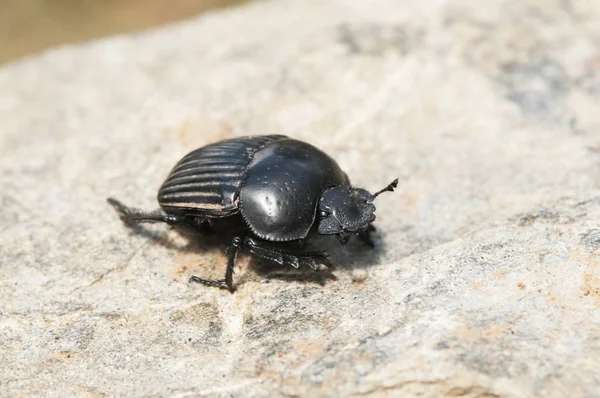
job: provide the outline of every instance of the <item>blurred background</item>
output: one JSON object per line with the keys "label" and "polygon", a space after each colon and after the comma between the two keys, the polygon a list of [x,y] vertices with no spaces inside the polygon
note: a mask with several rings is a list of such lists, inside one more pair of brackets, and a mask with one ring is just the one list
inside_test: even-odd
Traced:
{"label": "blurred background", "polygon": [[188,18],[209,10],[246,2],[246,0],[84,0],[0,0],[0,64],[22,57],[59,44],[75,42],[125,32],[136,31],[178,20]]}

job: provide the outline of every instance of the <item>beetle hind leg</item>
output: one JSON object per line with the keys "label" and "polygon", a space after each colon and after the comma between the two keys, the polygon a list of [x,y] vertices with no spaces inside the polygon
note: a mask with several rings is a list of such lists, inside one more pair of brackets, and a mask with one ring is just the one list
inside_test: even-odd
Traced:
{"label": "beetle hind leg", "polygon": [[113,198],[108,198],[107,201],[118,213],[120,218],[126,225],[130,225],[140,223],[153,223],[164,222],[172,224],[177,222],[176,216],[167,215],[160,210],[150,212],[146,212],[139,209],[128,207],[119,201]]}
{"label": "beetle hind leg", "polygon": [[210,232],[210,224],[205,218],[194,216],[189,216],[170,214],[166,214],[161,210],[149,211],[145,211],[135,208],[128,207],[119,201],[113,198],[108,198],[107,201],[118,213],[122,221],[129,226],[142,223],[158,223],[163,222],[173,226],[187,227],[204,233]]}

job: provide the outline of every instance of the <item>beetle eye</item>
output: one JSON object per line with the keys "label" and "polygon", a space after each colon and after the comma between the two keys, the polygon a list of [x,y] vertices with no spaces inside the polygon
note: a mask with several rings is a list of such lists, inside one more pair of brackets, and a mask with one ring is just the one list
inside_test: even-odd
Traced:
{"label": "beetle eye", "polygon": [[328,215],[329,214],[324,211],[321,211],[320,214],[321,217],[327,217]]}

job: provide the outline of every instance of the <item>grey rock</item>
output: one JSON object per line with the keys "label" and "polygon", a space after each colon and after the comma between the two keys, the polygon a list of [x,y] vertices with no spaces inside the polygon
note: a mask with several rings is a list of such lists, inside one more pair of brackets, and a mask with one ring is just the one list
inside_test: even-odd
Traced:
{"label": "grey rock", "polygon": [[[60,48],[0,68],[0,396],[339,396],[592,397],[600,395],[600,60],[599,3],[543,0],[489,1],[357,2],[284,0],[252,3],[148,32]],[[225,137],[279,132],[314,143],[335,157],[357,185],[373,190],[400,176],[400,190],[377,199],[378,251],[369,251],[356,242],[342,249],[334,242],[325,243],[337,267],[332,273],[290,272],[242,256],[236,275],[236,294],[186,283],[191,274],[220,278],[225,268],[221,249],[189,241],[157,224],[137,235],[123,226],[105,200],[109,195],[143,208],[156,208],[155,193],[173,164],[189,150]]]}

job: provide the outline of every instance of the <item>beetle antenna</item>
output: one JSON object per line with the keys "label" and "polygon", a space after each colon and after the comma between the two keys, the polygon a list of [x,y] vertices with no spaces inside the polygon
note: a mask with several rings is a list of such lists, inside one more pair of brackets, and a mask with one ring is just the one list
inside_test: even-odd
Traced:
{"label": "beetle antenna", "polygon": [[398,179],[395,179],[395,180],[383,189],[377,192],[373,195],[374,198],[381,194],[381,193],[386,192],[388,191],[393,192],[396,187],[397,187],[398,183]]}

